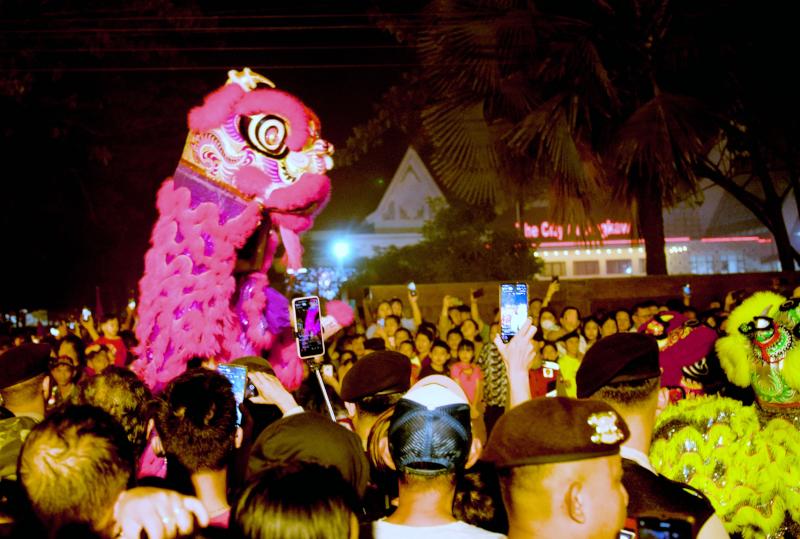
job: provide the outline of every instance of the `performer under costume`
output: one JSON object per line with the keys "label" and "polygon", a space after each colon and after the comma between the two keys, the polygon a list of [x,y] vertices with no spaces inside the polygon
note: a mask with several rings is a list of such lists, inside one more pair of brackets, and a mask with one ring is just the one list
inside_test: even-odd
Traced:
{"label": "performer under costume", "polygon": [[[302,251],[299,234],[309,229],[328,200],[331,186],[326,172],[332,168],[332,146],[320,137],[320,122],[296,97],[276,89],[270,81],[246,68],[241,72],[230,71],[227,84],[207,96],[203,104],[189,112],[188,123],[190,132],[174,176],[164,182],[157,195],[159,217],[152,232],[151,246],[145,257],[145,272],[140,282],[139,321],[136,331],[140,344],[134,370],[156,391],[185,369],[186,362],[194,356],[213,357],[221,362],[271,349],[270,360],[279,378],[290,390],[299,385],[303,367],[296,355],[289,322],[288,300],[270,287],[267,273],[281,244],[284,251],[282,264],[291,269],[302,268]],[[328,302],[327,309],[341,327],[352,322],[353,311],[343,302]],[[244,244],[255,244],[255,261],[238,260]]]}
{"label": "performer under costume", "polygon": [[667,408],[658,419],[650,457],[656,469],[668,477],[687,483],[708,495],[729,533],[738,533],[745,537],[796,537],[800,531],[800,343],[800,299],[789,300],[770,292],[758,292],[743,302],[728,318],[727,335],[717,342],[716,349],[721,365],[730,381],[740,387],[753,386],[757,404],[748,407],[730,398],[708,397],[686,400]]}

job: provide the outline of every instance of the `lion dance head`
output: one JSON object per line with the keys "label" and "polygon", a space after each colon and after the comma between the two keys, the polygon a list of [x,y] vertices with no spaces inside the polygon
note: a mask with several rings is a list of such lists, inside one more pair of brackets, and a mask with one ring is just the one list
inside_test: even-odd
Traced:
{"label": "lion dance head", "polygon": [[[151,234],[151,246],[145,258],[145,272],[140,282],[139,323],[136,330],[140,344],[134,369],[152,386],[158,388],[182,371],[191,357],[213,358],[222,361],[245,355],[257,355],[280,341],[280,334],[288,328],[287,300],[268,286],[267,272],[280,245],[284,248],[283,261],[287,268],[299,269],[303,265],[299,234],[309,229],[329,198],[331,183],[326,173],[332,166],[333,146],[320,137],[320,123],[316,115],[294,96],[274,88],[269,80],[245,68],[242,72],[230,71],[227,83],[206,97],[203,104],[189,112],[188,125],[190,131],[175,175],[163,183],[157,197],[159,216]],[[253,237],[261,239],[262,264],[246,273],[236,268],[240,249]],[[289,387],[297,385],[303,366],[283,350],[273,362],[277,373]]]}

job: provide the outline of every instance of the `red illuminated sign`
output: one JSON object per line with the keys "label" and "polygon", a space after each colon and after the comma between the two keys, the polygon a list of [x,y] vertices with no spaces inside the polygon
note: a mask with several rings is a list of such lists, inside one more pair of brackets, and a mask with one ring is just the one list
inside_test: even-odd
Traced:
{"label": "red illuminated sign", "polygon": [[608,219],[595,225],[596,233],[586,233],[590,228],[586,226],[582,227],[579,225],[574,226],[571,224],[564,225],[543,221],[538,224],[523,223],[523,232],[525,237],[529,239],[553,239],[561,241],[566,237],[581,237],[586,236],[590,237],[599,234],[600,238],[604,240],[612,237],[621,236],[630,236],[631,232],[631,223],[612,221]]}

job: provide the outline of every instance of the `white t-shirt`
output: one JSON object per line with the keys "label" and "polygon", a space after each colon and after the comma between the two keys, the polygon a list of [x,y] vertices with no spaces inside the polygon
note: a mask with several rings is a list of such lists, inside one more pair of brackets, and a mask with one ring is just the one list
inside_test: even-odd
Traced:
{"label": "white t-shirt", "polygon": [[494,533],[461,521],[439,526],[410,526],[394,524],[381,520],[373,523],[374,539],[470,539],[474,538],[483,539],[505,539],[505,535]]}

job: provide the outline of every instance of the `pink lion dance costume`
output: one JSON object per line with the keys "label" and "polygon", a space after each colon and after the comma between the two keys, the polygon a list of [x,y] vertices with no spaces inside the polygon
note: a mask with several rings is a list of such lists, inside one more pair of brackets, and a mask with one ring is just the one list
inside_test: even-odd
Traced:
{"label": "pink lion dance costume", "polygon": [[[329,198],[331,185],[326,173],[332,166],[333,147],[321,138],[318,118],[294,96],[275,89],[270,81],[246,68],[241,72],[230,71],[227,84],[207,96],[202,106],[194,108],[187,117],[190,132],[174,176],[164,182],[157,195],[159,217],[152,232],[150,248],[145,257],[145,272],[140,282],[139,322],[136,331],[140,344],[134,370],[156,391],[185,369],[186,362],[194,356],[213,357],[222,362],[271,349],[270,360],[279,378],[290,390],[298,386],[302,376],[302,362],[297,358],[290,327],[287,299],[269,286],[267,273],[281,243],[284,249],[283,261],[287,268],[300,269],[302,256],[299,234],[309,229]],[[257,239],[260,264],[247,274],[237,270],[237,251],[252,239]],[[328,302],[327,310],[341,327],[352,322],[352,311],[342,302]]]}

